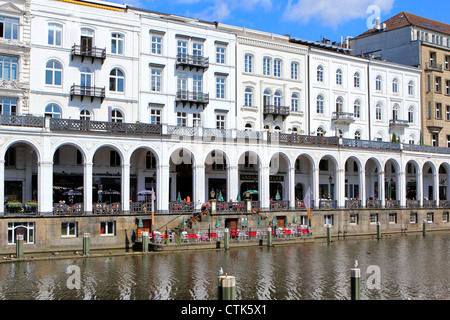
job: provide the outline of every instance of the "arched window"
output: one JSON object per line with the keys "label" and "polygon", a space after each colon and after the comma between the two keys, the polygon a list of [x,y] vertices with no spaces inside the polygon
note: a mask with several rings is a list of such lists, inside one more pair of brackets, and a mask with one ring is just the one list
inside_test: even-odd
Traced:
{"label": "arched window", "polygon": [[274,95],[274,105],[277,106],[281,106],[281,96],[282,96],[280,91],[276,91]]}
{"label": "arched window", "polygon": [[294,111],[299,111],[298,108],[299,101],[298,94],[296,93],[292,93],[291,98],[291,110]]}
{"label": "arched window", "polygon": [[46,64],[45,83],[46,85],[50,85],[61,86],[62,84],[62,67],[61,63],[55,60],[49,60]]}
{"label": "arched window", "polygon": [[84,109],[80,111],[80,120],[91,120],[91,114],[89,110],[85,109]]}
{"label": "arched window", "polygon": [[361,138],[361,133],[358,129],[355,133],[354,138],[356,140],[360,140]]}
{"label": "arched window", "polygon": [[410,106],[408,110],[408,122],[410,123],[414,123],[414,106]]}
{"label": "arched window", "polygon": [[122,71],[120,69],[116,68],[110,72],[110,84],[109,89],[110,91],[119,92],[124,92],[124,75]]}
{"label": "arched window", "polygon": [[360,76],[359,72],[355,72],[354,77],[354,86],[355,88],[359,88],[360,86]]}
{"label": "arched window", "polygon": [[245,127],[245,131],[251,131],[252,129],[252,124],[250,123],[246,123]]}
{"label": "arched window", "polygon": [[379,101],[376,105],[376,120],[382,120],[382,103],[380,102]]}
{"label": "arched window", "polygon": [[398,104],[394,104],[393,109],[392,118],[393,120],[397,120],[398,118],[399,106]]}
{"label": "arched window", "polygon": [[112,122],[121,123],[123,122],[123,118],[122,113],[118,110],[112,110],[111,116],[111,120]]}
{"label": "arched window", "polygon": [[263,94],[264,106],[272,105],[271,104],[271,94],[269,90],[267,89],[266,89]]}
{"label": "arched window", "polygon": [[342,97],[338,97],[336,100],[336,112],[343,112],[343,99]]}
{"label": "arched window", "polygon": [[316,112],[319,114],[323,114],[324,112],[324,98],[323,96],[319,94],[316,99]]}
{"label": "arched window", "polygon": [[382,91],[382,79],[380,75],[379,74],[376,78],[376,90],[378,91]]}
{"label": "arched window", "polygon": [[338,85],[342,85],[342,71],[341,69],[337,69],[336,72],[336,84]]}
{"label": "arched window", "polygon": [[392,82],[392,89],[393,93],[398,93],[399,88],[398,85],[398,79],[396,78],[394,78]]}
{"label": "arched window", "polygon": [[274,129],[274,131],[281,131],[281,128],[279,126],[275,126]]}
{"label": "arched window", "polygon": [[317,69],[317,81],[319,82],[323,82],[324,80],[323,75],[324,77],[324,70],[322,66],[318,66]]}
{"label": "arched window", "polygon": [[59,106],[55,104],[50,104],[46,106],[45,111],[45,115],[49,115],[53,118],[61,118],[61,110]]}
{"label": "arched window", "polygon": [[322,137],[324,136],[324,131],[322,127],[319,127],[317,130],[317,136]]}
{"label": "arched window", "polygon": [[354,111],[353,113],[355,118],[360,118],[361,106],[361,104],[359,100],[358,99],[354,101]]}
{"label": "arched window", "polygon": [[247,87],[245,89],[245,94],[244,100],[245,106],[253,106],[253,90],[251,88]]}
{"label": "arched window", "polygon": [[411,81],[409,81],[408,86],[408,93],[410,96],[414,96],[414,83],[411,79]]}

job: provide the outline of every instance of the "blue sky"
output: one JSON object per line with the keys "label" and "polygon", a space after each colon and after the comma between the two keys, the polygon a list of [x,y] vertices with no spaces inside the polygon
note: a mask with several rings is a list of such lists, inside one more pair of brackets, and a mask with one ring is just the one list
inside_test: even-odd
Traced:
{"label": "blue sky", "polygon": [[367,30],[367,21],[373,22],[373,15],[378,11],[382,22],[402,11],[408,12],[450,24],[450,12],[448,0],[434,0],[428,1],[418,0],[297,0],[109,0],[118,3],[125,3],[140,8],[166,13],[201,19],[209,21],[217,21],[232,25],[285,35],[286,34],[308,40],[319,40],[324,37],[333,41],[339,41],[342,36],[356,36]]}

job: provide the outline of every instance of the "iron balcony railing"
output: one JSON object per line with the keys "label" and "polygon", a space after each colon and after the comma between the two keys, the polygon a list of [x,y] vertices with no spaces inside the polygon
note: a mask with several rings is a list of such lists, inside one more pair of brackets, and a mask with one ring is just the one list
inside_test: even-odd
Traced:
{"label": "iron balcony railing", "polygon": [[106,48],[99,48],[90,46],[74,45],[73,44],[71,53],[72,55],[72,60],[74,56],[81,56],[83,61],[85,57],[93,59],[92,60],[92,62],[97,58],[102,60],[106,59]]}
{"label": "iron balcony railing", "polygon": [[194,92],[185,90],[178,90],[176,96],[176,100],[177,102],[190,103],[200,104],[205,105],[209,103],[209,94],[207,93]]}
{"label": "iron balcony railing", "polygon": [[288,106],[270,105],[265,105],[263,109],[263,114],[266,115],[270,115],[279,116],[277,115],[288,116],[290,113],[290,109]]}
{"label": "iron balcony railing", "polygon": [[309,144],[332,145],[339,145],[339,137],[334,137],[312,136],[300,135],[293,133],[289,134],[278,132],[267,132],[267,140],[271,142],[281,143],[294,144]]}
{"label": "iron balcony railing", "polygon": [[209,66],[209,59],[210,58],[201,56],[184,54],[178,54],[176,60],[177,67],[178,66],[199,68],[202,69],[207,69]]}
{"label": "iron balcony railing", "polygon": [[347,112],[333,112],[332,115],[332,122],[336,123],[337,124],[349,124],[355,122],[355,118],[353,113]]}
{"label": "iron balcony railing", "polygon": [[362,140],[358,139],[352,139],[342,138],[342,145],[348,147],[366,148],[375,149],[401,150],[401,145],[400,143],[381,141]]}
{"label": "iron balcony railing", "polygon": [[52,118],[50,121],[50,130],[55,131],[61,130],[78,131],[96,132],[119,133],[123,133],[137,135],[145,135],[150,134],[161,135],[161,125],[156,124],[134,123],[108,122],[85,120],[59,119]]}
{"label": "iron balcony railing", "polygon": [[38,127],[42,128],[45,124],[44,119],[43,117],[30,116],[14,115],[0,115],[0,125],[7,126],[11,126],[32,127]]}
{"label": "iron balcony railing", "polygon": [[404,127],[409,127],[409,122],[407,120],[391,119],[389,122],[389,126],[392,127],[401,127],[406,128]]}
{"label": "iron balcony railing", "polygon": [[82,101],[84,97],[90,97],[92,102],[94,98],[99,98],[103,101],[105,97],[105,87],[87,86],[74,85],[71,86],[70,94],[71,98],[72,101],[73,96],[80,96]]}

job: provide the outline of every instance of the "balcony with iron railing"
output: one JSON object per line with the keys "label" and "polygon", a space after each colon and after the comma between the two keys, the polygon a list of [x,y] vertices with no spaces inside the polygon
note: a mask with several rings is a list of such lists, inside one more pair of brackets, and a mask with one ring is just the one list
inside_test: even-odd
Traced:
{"label": "balcony with iron railing", "polygon": [[73,84],[71,87],[70,93],[71,101],[75,95],[81,97],[81,101],[83,101],[84,97],[88,97],[91,98],[91,102],[96,98],[100,98],[102,103],[105,97],[105,87],[87,86],[82,86]]}
{"label": "balcony with iron railing", "polygon": [[332,122],[335,124],[344,125],[348,125],[355,122],[355,118],[353,113],[347,112],[333,112],[332,115]]}
{"label": "balcony with iron railing", "polygon": [[198,109],[199,105],[205,107],[209,102],[209,93],[193,92],[185,90],[178,90],[177,92],[175,101],[183,103],[183,108],[186,104],[195,105]]}
{"label": "balcony with iron railing", "polygon": [[103,63],[106,58],[106,49],[104,48],[99,48],[90,46],[74,45],[73,45],[71,51],[72,59],[72,61],[75,56],[77,56],[81,57],[82,61],[83,62],[85,58],[91,58],[93,63],[95,59],[100,59],[102,63]]}
{"label": "balcony with iron railing", "polygon": [[434,63],[427,62],[425,66],[425,71],[434,71],[443,72],[442,64]]}
{"label": "balcony with iron railing", "polygon": [[389,122],[389,127],[394,128],[405,128],[409,127],[409,122],[407,120],[391,119]]}
{"label": "balcony with iron railing", "polygon": [[283,119],[289,115],[290,113],[290,109],[288,106],[270,105],[264,105],[263,112],[264,117],[271,115],[275,117],[280,115],[284,118]]}
{"label": "balcony with iron railing", "polygon": [[184,54],[178,54],[176,58],[176,66],[178,67],[182,67],[183,69],[187,68],[191,69],[195,68],[197,71],[201,69],[205,70],[205,69],[209,68],[209,59],[210,58],[201,56]]}

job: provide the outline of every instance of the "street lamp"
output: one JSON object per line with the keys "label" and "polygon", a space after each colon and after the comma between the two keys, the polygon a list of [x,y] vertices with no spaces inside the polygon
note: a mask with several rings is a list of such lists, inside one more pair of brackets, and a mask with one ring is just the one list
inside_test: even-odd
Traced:
{"label": "street lamp", "polygon": [[210,193],[210,195],[211,199],[215,199],[215,192],[213,188]]}

